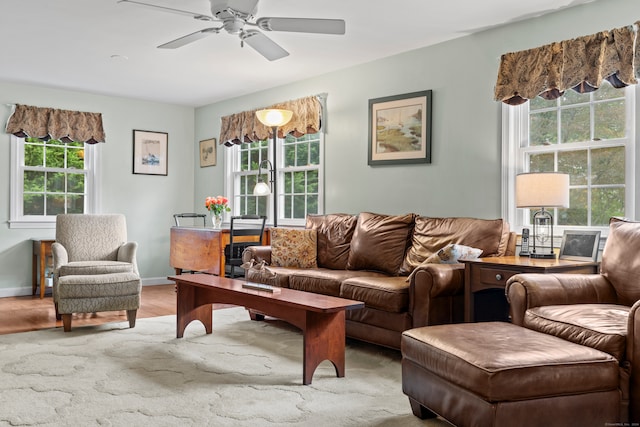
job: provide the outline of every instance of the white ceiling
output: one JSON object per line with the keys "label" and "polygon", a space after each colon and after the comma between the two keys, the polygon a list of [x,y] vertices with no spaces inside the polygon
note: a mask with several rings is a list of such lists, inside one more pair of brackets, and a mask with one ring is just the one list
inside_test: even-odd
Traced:
{"label": "white ceiling", "polygon": [[[291,56],[270,63],[247,45],[241,49],[239,37],[222,32],[175,50],[157,49],[156,46],[182,36],[218,24],[194,20],[189,17],[128,4],[118,4],[116,0],[1,0],[0,7],[0,56],[3,60],[0,69],[0,81],[23,83],[193,106],[199,106],[296,81],[462,36],[477,31],[593,1],[585,0],[260,0],[257,16],[324,18],[337,18],[346,20],[346,36],[312,34],[269,32],[268,36],[289,51]],[[150,3],[210,15],[209,0],[142,0]]]}

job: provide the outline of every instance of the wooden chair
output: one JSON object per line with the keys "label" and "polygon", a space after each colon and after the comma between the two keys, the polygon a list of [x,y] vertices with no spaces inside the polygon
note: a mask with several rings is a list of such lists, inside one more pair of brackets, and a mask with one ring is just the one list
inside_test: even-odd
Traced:
{"label": "wooden chair", "polygon": [[230,224],[230,243],[225,248],[225,262],[230,268],[228,277],[235,278],[235,268],[243,265],[242,255],[245,249],[250,246],[258,246],[262,244],[262,237],[264,232],[266,217],[254,215],[244,215],[240,216],[232,216]]}
{"label": "wooden chair", "polygon": [[181,226],[180,221],[180,219],[190,218],[193,219],[193,224],[194,226],[196,222],[195,218],[201,218],[203,221],[203,226],[206,226],[206,221],[207,215],[203,214],[191,213],[178,213],[180,214],[175,214],[173,215],[175,222],[176,226]]}

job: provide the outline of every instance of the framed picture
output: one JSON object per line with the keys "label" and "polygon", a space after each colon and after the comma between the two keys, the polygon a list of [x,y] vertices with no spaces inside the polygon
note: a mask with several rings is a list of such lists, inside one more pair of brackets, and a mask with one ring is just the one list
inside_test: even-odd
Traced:
{"label": "framed picture", "polygon": [[168,171],[168,133],[139,130],[133,130],[133,174],[161,175],[167,175]]}
{"label": "framed picture", "polygon": [[215,137],[210,139],[203,140],[199,142],[200,163],[200,167],[216,166],[216,141]]}
{"label": "framed picture", "polygon": [[599,247],[600,231],[578,231],[565,230],[563,236],[559,255],[559,259],[575,260],[582,261],[596,261]]}
{"label": "framed picture", "polygon": [[369,135],[368,162],[369,166],[399,164],[424,163],[431,163],[431,138],[432,90],[423,91],[369,100]]}

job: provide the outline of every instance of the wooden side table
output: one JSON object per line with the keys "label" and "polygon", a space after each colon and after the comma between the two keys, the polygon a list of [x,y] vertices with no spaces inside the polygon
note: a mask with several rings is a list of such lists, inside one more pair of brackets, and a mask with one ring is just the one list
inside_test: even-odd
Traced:
{"label": "wooden side table", "polygon": [[38,284],[40,285],[40,298],[43,299],[45,295],[46,283],[46,274],[47,260],[52,258],[52,253],[51,246],[55,241],[55,239],[32,239],[33,244],[32,265],[32,295],[35,295]]}
{"label": "wooden side table", "polygon": [[[492,289],[505,289],[507,280],[515,274],[524,273],[539,273],[543,274],[560,273],[572,273],[591,274],[598,273],[599,267],[599,262],[591,262],[550,259],[537,259],[526,257],[509,256],[505,257],[490,257],[471,260],[459,260],[465,264],[465,322],[476,321],[476,293]],[[508,320],[508,316],[503,313],[494,313],[496,318],[480,320]],[[507,307],[506,298],[503,293],[502,305]]]}

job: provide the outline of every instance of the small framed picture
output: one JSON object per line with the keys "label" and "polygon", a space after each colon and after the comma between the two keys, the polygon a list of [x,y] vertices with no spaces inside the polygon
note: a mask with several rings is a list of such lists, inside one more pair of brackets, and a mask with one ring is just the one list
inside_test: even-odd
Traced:
{"label": "small framed picture", "polygon": [[431,128],[432,106],[432,90],[422,91],[374,99],[369,100],[369,132],[368,162],[369,166],[421,163],[431,163]]}
{"label": "small framed picture", "polygon": [[133,174],[162,175],[166,176],[168,173],[168,133],[139,130],[133,130]]}
{"label": "small framed picture", "polygon": [[580,261],[596,261],[598,253],[600,237],[600,231],[565,230],[563,236],[559,255],[559,259],[575,260]]}
{"label": "small framed picture", "polygon": [[199,142],[200,163],[200,167],[216,166],[216,159],[217,155],[216,150],[216,141],[215,137],[210,139],[203,140]]}

